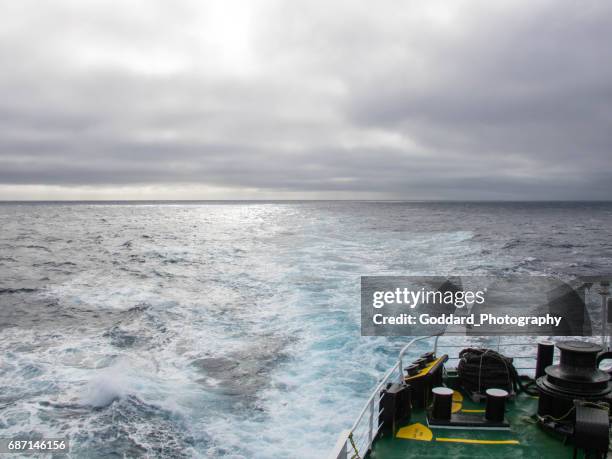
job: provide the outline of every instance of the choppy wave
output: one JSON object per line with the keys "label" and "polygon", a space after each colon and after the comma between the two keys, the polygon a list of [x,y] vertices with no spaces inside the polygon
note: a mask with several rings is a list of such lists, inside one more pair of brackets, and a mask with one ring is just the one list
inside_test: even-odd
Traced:
{"label": "choppy wave", "polygon": [[0,428],[5,436],[22,435],[70,436],[75,457],[319,458],[352,421],[373,385],[391,363],[404,339],[359,337],[359,275],[539,273],[568,276],[612,271],[611,206],[602,204],[542,204],[358,203],[291,203],[155,205],[0,205],[0,346],[6,350],[0,369]]}

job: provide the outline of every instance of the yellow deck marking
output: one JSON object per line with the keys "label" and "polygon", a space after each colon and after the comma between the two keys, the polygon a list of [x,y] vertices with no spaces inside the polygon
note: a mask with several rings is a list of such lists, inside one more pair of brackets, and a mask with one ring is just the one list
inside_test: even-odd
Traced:
{"label": "yellow deck marking", "polygon": [[456,413],[461,410],[462,405],[463,397],[461,393],[455,390],[454,392],[453,390],[452,401],[452,406],[451,411],[452,413]]}
{"label": "yellow deck marking", "polygon": [[476,439],[454,438],[449,438],[437,437],[435,441],[442,442],[450,442],[461,443],[476,444],[497,445],[495,444],[504,445],[517,445],[521,443],[517,440],[480,440]]}
{"label": "yellow deck marking", "polygon": [[436,359],[427,365],[422,369],[417,374],[412,376],[408,376],[404,378],[405,381],[409,381],[427,374],[433,366],[437,364],[442,358],[442,357]]}
{"label": "yellow deck marking", "polygon": [[465,409],[461,411],[467,413],[483,413],[486,411],[482,409]]}
{"label": "yellow deck marking", "polygon": [[404,439],[424,441],[431,441],[433,437],[432,431],[427,427],[420,423],[416,423],[402,428],[397,432],[396,437]]}

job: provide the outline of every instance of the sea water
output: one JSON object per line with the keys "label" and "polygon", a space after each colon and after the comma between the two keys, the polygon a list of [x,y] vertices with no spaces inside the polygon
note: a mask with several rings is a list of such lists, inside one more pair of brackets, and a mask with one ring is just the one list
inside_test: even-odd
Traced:
{"label": "sea water", "polygon": [[70,437],[72,457],[324,458],[342,430],[349,428],[373,388],[407,338],[360,337],[360,275],[543,274],[565,278],[612,273],[612,205],[604,203],[249,202],[248,202],[180,202],[172,203],[14,203],[0,206],[0,437],[23,436]]}

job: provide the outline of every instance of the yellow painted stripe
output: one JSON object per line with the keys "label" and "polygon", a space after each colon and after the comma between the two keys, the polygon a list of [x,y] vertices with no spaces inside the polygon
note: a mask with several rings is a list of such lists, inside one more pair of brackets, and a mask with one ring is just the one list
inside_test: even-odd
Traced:
{"label": "yellow painted stripe", "polygon": [[502,444],[510,445],[514,445],[521,443],[517,440],[481,440],[475,439],[453,438],[447,438],[437,437],[435,441],[442,442],[469,443],[470,444],[486,444],[490,445],[497,444],[504,445]]}
{"label": "yellow painted stripe", "polygon": [[486,410],[478,409],[463,409],[462,412],[469,413],[484,413],[485,411]]}

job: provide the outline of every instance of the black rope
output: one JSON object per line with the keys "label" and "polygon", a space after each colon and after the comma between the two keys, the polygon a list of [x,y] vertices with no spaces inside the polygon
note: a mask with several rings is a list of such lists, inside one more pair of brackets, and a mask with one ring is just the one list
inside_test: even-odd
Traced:
{"label": "black rope", "polygon": [[534,380],[525,375],[519,375],[513,364],[513,359],[505,356],[490,349],[468,348],[461,351],[459,355],[460,360],[457,368],[459,377],[465,389],[472,392],[483,393],[490,388],[498,388],[507,390],[509,392],[522,392],[532,395],[538,395],[537,390],[532,386],[536,383]]}

